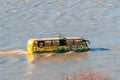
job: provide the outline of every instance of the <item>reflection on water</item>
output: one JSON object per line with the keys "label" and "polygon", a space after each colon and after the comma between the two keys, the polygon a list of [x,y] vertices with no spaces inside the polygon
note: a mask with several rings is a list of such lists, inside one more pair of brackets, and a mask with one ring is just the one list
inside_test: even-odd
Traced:
{"label": "reflection on water", "polygon": [[32,61],[41,59],[52,58],[58,58],[59,59],[72,57],[75,56],[73,57],[77,56],[76,57],[78,56],[82,58],[85,58],[86,57],[88,53],[87,52],[77,53],[70,51],[72,52],[62,53],[48,53],[38,54],[34,54],[28,53],[27,56],[28,61]]}
{"label": "reflection on water", "polygon": [[[30,74],[32,74],[31,76],[35,75],[37,73],[38,73],[37,76],[38,75],[42,78],[46,80],[48,76],[51,80],[53,80],[54,77],[61,75],[62,72],[63,74],[65,70],[65,72],[68,71],[72,71],[76,70],[75,67],[78,68],[80,67],[76,65],[78,65],[82,64],[82,61],[83,63],[87,55],[87,53],[86,52],[81,54],[82,53],[67,52],[69,53],[63,53],[65,54],[61,53],[57,53],[59,54],[53,53],[37,54],[33,55],[31,54],[27,54],[27,56],[28,60],[27,60],[29,65],[27,66],[30,68],[29,66],[33,66],[32,67],[34,66],[34,69],[30,69],[30,71],[34,72]],[[73,65],[74,66],[71,66],[71,62]],[[38,78],[38,76],[35,77]],[[36,78],[31,78],[34,79]],[[39,72],[40,71],[42,72]],[[41,74],[43,75],[40,75]]]}

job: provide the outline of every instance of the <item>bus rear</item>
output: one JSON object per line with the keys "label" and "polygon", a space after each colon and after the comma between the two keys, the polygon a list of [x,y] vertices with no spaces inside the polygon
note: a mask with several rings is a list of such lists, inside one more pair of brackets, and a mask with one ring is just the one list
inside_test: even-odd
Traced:
{"label": "bus rear", "polygon": [[29,53],[33,53],[34,51],[34,45],[33,47],[34,43],[34,41],[35,40],[32,39],[28,40],[27,47],[28,54]]}

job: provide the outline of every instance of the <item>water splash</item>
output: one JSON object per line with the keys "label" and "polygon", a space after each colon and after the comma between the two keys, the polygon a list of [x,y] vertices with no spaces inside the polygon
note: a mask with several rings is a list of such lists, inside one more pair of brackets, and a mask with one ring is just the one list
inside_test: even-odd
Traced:
{"label": "water splash", "polygon": [[79,52],[74,52],[70,51],[72,52],[62,53],[50,53],[36,54],[31,54],[29,53],[25,56],[27,56],[27,60],[30,62],[35,61],[33,60],[44,59],[50,58],[53,59],[63,59],[72,57],[76,57],[77,59],[77,57],[85,59],[83,58],[87,58],[86,57],[88,53],[86,52],[77,53]]}

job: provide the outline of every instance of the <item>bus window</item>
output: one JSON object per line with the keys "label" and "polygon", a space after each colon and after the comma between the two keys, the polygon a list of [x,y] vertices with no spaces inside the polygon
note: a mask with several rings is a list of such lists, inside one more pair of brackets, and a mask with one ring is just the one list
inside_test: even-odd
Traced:
{"label": "bus window", "polygon": [[51,41],[45,41],[44,44],[45,42],[45,46],[51,46]]}
{"label": "bus window", "polygon": [[82,41],[80,40],[74,40],[74,45],[82,44]]}
{"label": "bus window", "polygon": [[41,40],[38,44],[39,47],[43,47],[44,46],[44,42],[42,41]]}
{"label": "bus window", "polygon": [[67,45],[73,45],[73,40],[67,40]]}
{"label": "bus window", "polygon": [[62,46],[66,45],[66,40],[62,39],[60,39],[60,45]]}
{"label": "bus window", "polygon": [[34,41],[34,46],[37,46],[38,48],[38,41],[36,41],[35,43]]}
{"label": "bus window", "polygon": [[53,42],[53,46],[59,46],[59,41],[57,40],[53,41],[51,42]]}
{"label": "bus window", "polygon": [[87,45],[86,41],[84,40],[83,39],[83,44]]}

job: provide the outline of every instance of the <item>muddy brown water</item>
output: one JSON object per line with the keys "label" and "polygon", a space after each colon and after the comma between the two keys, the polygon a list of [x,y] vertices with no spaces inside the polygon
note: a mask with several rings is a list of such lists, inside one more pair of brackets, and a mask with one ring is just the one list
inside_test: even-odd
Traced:
{"label": "muddy brown water", "polygon": [[[87,80],[89,76],[95,74],[98,78],[102,76],[104,77],[106,76],[111,79],[116,80],[120,80],[120,44],[120,22],[119,24],[120,18],[120,0],[73,0],[75,1],[69,0],[59,0],[61,1],[55,0],[52,1],[48,0],[0,0],[0,80],[56,80],[61,79],[65,80],[67,76],[72,75],[73,79],[75,74],[82,77],[79,78],[80,80],[85,79]],[[63,54],[45,54],[44,56],[36,55],[33,59],[33,57],[27,55],[26,47],[28,38],[33,38],[55,37],[60,32],[62,37],[82,37],[91,41],[90,47],[90,51],[81,53],[70,52]],[[94,77],[90,78],[93,79]],[[65,74],[65,76],[62,75]],[[87,72],[88,69],[88,74]]]}

